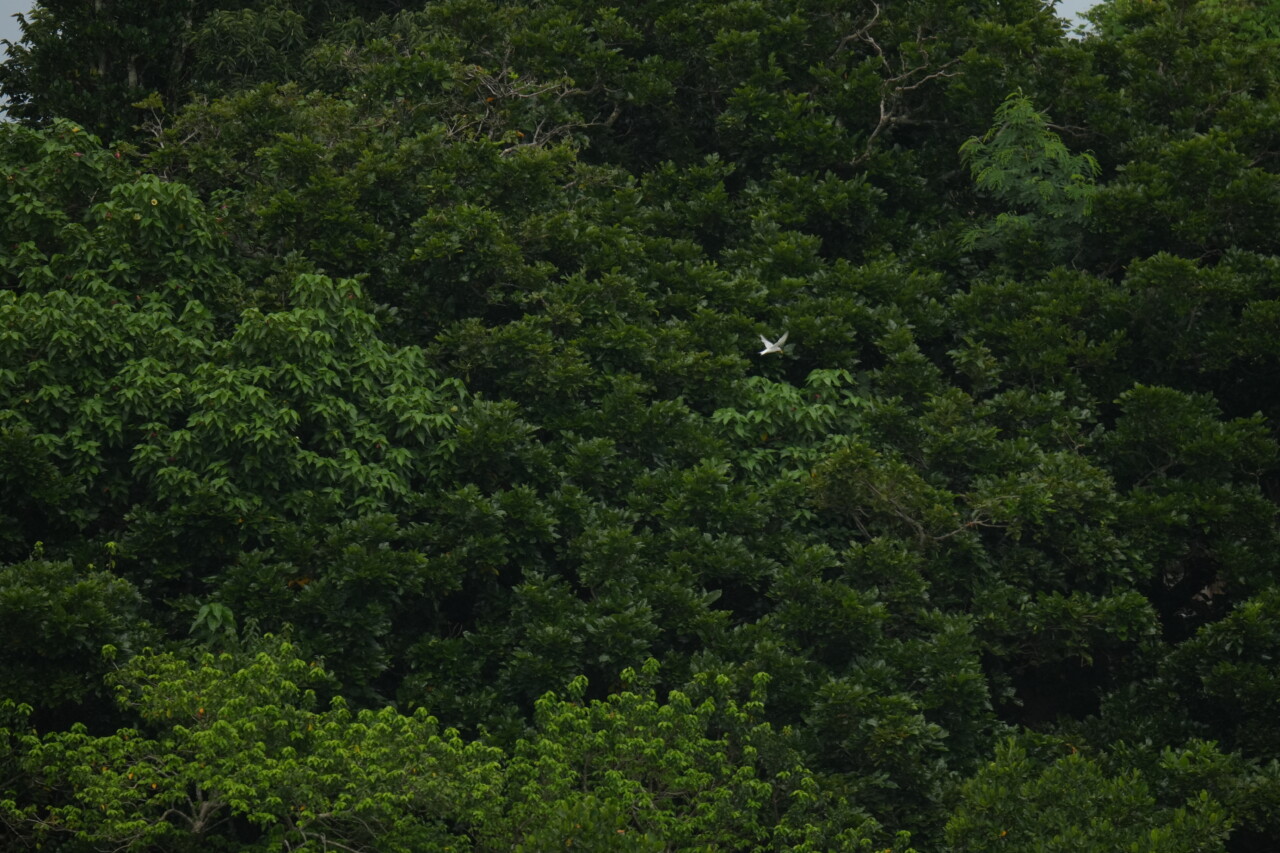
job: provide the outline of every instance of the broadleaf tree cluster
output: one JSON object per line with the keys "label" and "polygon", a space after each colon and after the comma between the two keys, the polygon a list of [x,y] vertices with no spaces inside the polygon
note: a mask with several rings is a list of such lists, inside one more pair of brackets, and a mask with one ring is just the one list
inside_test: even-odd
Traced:
{"label": "broadleaf tree cluster", "polygon": [[[242,0],[90,5],[40,0],[0,72],[11,120],[0,131],[0,850],[618,850],[1267,851],[1280,836],[1280,158],[1280,9],[1264,0],[1107,0],[1076,35],[1039,0],[684,0],[601,6],[573,0]],[[756,350],[786,332],[782,353]]]}

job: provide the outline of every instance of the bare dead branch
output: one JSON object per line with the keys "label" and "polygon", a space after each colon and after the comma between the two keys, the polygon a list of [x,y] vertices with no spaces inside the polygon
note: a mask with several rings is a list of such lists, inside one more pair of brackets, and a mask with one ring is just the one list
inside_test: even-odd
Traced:
{"label": "bare dead branch", "polygon": [[877,122],[867,137],[861,152],[850,162],[856,167],[871,157],[878,138],[888,127],[909,122],[903,102],[905,95],[937,80],[957,76],[959,71],[951,70],[959,61],[958,57],[936,67],[931,61],[929,53],[930,39],[920,27],[915,31],[915,44],[923,61],[909,67],[904,57],[896,70],[888,55],[872,33],[881,11],[878,4],[873,3],[875,11],[869,21],[858,30],[842,39],[837,49],[838,53],[852,41],[857,40],[867,45],[878,59],[885,76],[882,80]]}

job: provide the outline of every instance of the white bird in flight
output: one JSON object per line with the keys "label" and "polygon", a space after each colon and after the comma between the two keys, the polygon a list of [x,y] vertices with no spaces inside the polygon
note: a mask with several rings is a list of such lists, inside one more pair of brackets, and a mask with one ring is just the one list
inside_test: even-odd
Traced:
{"label": "white bird in flight", "polygon": [[784,332],[780,338],[775,342],[769,341],[765,336],[761,335],[760,338],[764,345],[764,349],[758,354],[763,355],[774,353],[781,353],[788,336],[788,332]]}

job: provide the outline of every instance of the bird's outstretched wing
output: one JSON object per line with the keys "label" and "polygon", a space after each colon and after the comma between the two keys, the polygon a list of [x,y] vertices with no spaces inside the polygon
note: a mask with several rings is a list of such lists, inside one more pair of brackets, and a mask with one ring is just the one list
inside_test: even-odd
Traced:
{"label": "bird's outstretched wing", "polygon": [[765,336],[761,335],[760,338],[765,348],[761,351],[760,355],[764,355],[782,352],[782,346],[785,342],[787,338],[787,334],[785,331],[782,336],[775,342],[769,341]]}

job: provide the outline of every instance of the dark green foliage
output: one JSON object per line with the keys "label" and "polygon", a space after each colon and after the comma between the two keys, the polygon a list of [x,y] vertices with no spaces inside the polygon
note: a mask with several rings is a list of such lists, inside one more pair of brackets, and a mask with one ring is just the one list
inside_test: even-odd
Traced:
{"label": "dark green foliage", "polygon": [[[1182,804],[1160,804],[1144,776],[1137,770],[1114,775],[1067,743],[1060,744],[1061,758],[1036,761],[1016,741],[997,746],[995,760],[963,787],[961,805],[947,825],[946,836],[952,850],[974,851],[1004,848],[1032,851],[1098,851],[1121,850],[1199,853],[1224,849],[1223,840],[1229,833],[1230,823],[1224,808],[1204,792]],[[1176,767],[1182,756],[1168,753],[1163,761]]]}
{"label": "dark green foliage", "polygon": [[0,672],[0,691],[8,699],[57,713],[103,700],[101,679],[105,672],[99,650],[108,643],[131,654],[154,635],[143,618],[142,596],[127,580],[114,576],[116,543],[109,543],[102,567],[89,564],[80,572],[67,562],[52,562],[38,557],[0,567],[0,633],[6,653]]}
{"label": "dark green foliage", "polygon": [[[449,0],[427,4],[271,1],[158,6],[146,20],[114,5],[39,4],[0,81],[22,123],[0,126],[0,628],[13,654],[1,666],[0,810],[15,841],[67,849],[404,849],[1036,850],[1263,851],[1278,832],[1275,701],[1280,289],[1274,3],[1110,0],[1092,12],[1097,31],[1073,40],[1040,2],[654,2],[606,8],[569,0]],[[782,352],[759,356],[759,340],[787,332]]]}
{"label": "dark green foliage", "polygon": [[182,95],[187,35],[196,16],[203,15],[208,4],[191,0],[168,0],[143,7],[125,4],[58,2],[39,3],[25,16],[19,18],[24,37],[17,43],[8,43],[8,58],[0,72],[0,88],[8,100],[8,112],[18,119],[37,120],[64,117],[83,124],[105,138],[122,138],[136,122],[130,105],[153,93],[158,105],[161,95],[171,100]]}

